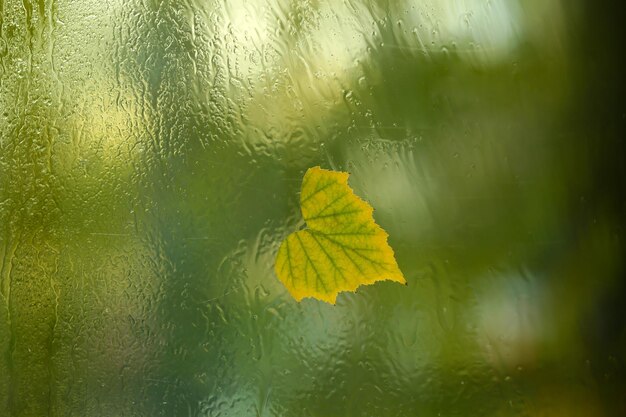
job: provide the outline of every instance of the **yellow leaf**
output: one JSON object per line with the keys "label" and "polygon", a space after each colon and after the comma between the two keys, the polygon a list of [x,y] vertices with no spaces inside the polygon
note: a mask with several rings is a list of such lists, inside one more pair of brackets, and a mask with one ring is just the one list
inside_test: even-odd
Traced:
{"label": "yellow leaf", "polygon": [[344,291],[354,291],[361,285],[366,285],[382,280],[389,280],[402,283],[406,282],[396,262],[392,248],[387,243],[387,233],[374,222],[371,206],[354,194],[348,183],[348,173],[325,170],[318,167],[312,167],[306,173],[303,180],[300,198],[301,209],[308,228],[291,234],[281,243],[275,263],[275,272],[297,302],[306,297],[313,297],[334,304],[338,293]]}

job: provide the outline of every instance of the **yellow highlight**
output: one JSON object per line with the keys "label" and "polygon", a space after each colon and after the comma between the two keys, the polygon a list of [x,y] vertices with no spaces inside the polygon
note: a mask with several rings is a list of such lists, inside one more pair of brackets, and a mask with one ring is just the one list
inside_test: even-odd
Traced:
{"label": "yellow highlight", "polygon": [[343,291],[354,291],[361,285],[367,285],[384,280],[407,283],[396,262],[393,250],[387,243],[387,233],[374,222],[372,206],[354,194],[348,183],[349,173],[325,170],[318,167],[312,167],[306,173],[303,180],[300,199],[302,214],[309,228],[290,234],[283,242],[279,249],[275,264],[275,272],[294,298],[299,301],[306,297],[312,297],[334,304],[339,293]]}

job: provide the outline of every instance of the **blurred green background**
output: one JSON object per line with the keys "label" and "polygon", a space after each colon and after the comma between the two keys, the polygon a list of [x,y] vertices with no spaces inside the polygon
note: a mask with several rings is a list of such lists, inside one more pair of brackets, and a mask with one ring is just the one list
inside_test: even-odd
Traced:
{"label": "blurred green background", "polygon": [[[625,162],[624,135],[626,119],[622,38],[625,18],[616,1],[502,0],[0,0],[0,416],[586,416],[626,416],[626,283],[624,279]],[[388,233],[409,287],[385,282],[340,295],[336,307],[310,299],[295,303],[272,272],[278,244],[299,225],[298,194],[303,173],[313,165],[351,172],[350,185],[375,208],[375,219]]]}

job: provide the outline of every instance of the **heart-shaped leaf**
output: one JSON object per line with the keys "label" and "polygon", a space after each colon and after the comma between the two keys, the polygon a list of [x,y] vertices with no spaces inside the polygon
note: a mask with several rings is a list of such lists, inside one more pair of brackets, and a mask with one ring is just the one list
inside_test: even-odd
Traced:
{"label": "heart-shaped leaf", "polygon": [[294,298],[299,301],[306,297],[312,297],[334,304],[338,293],[344,291],[354,291],[361,285],[366,285],[382,280],[389,280],[403,283],[407,283],[396,262],[392,248],[387,243],[387,233],[375,223],[371,206],[354,194],[348,183],[349,173],[325,170],[318,167],[312,167],[306,173],[303,180],[300,198],[301,209],[308,228],[291,234],[281,243],[275,263],[275,272]]}

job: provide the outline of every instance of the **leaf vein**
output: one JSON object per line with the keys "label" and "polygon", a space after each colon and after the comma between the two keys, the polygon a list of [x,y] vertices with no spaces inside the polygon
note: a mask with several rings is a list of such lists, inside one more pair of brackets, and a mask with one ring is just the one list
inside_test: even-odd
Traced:
{"label": "leaf vein", "polygon": [[[326,250],[313,233],[309,233],[310,235],[315,241],[326,256],[331,264],[332,264],[335,270],[338,271],[342,278],[345,283],[347,283],[348,282],[345,276],[339,267],[328,253]],[[338,286],[338,284],[335,278],[335,282]]]}
{"label": "leaf vein", "polygon": [[315,283],[320,282],[324,288],[327,294],[328,292],[328,288],[327,290],[326,284],[322,279],[320,274],[315,265],[312,261],[300,236],[297,232],[295,235],[298,240],[303,251],[305,256],[309,262],[318,279],[317,279]]}
{"label": "leaf vein", "polygon": [[[308,195],[303,199],[301,197],[301,202],[300,200],[301,205],[305,203],[305,202],[309,200],[320,192],[337,183],[334,181],[330,181],[330,182],[315,190],[312,193]],[[318,186],[321,181],[321,179],[320,179],[317,184]]]}
{"label": "leaf vein", "polygon": [[309,217],[305,220],[309,221],[310,220],[314,220],[322,218],[336,217],[346,215],[358,213],[363,211],[360,209],[356,209],[358,210],[352,210],[341,212],[336,212],[323,215],[318,215],[311,217]]}

